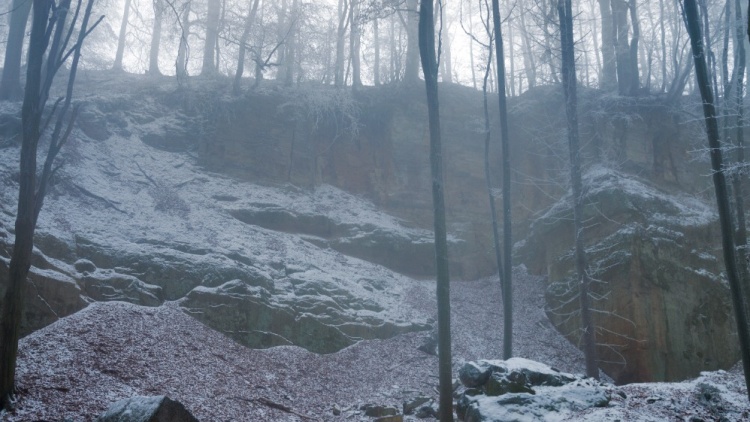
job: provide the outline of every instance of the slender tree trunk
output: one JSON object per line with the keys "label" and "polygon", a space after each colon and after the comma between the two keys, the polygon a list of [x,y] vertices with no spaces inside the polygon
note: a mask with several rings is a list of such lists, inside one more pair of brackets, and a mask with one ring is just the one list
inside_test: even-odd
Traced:
{"label": "slender tree trunk", "polygon": [[27,23],[31,8],[32,0],[13,0],[10,6],[10,13],[8,34],[8,38],[5,47],[5,55],[2,76],[0,80],[0,100],[20,99],[23,95],[23,90],[20,79],[24,37]]}
{"label": "slender tree trunk", "polygon": [[[662,77],[661,92],[665,92],[667,87],[667,60],[666,33],[666,29],[664,21],[666,18],[664,6],[664,0],[659,0],[660,17],[659,22],[660,35],[661,55],[661,63]],[[674,70],[677,72],[677,69]]]}
{"label": "slender tree trunk", "polygon": [[713,180],[715,188],[722,236],[722,245],[726,272],[730,287],[743,365],[746,387],[748,387],[748,396],[750,400],[750,334],[748,330],[748,323],[743,301],[744,297],[742,284],[739,279],[730,208],[717,120],[712,90],[703,48],[699,17],[695,0],[684,0],[684,7],[685,18],[691,42],[697,80],[703,102],[703,108],[713,173]]}
{"label": "slender tree trunk", "polygon": [[589,299],[589,288],[590,282],[587,272],[587,261],[583,238],[582,210],[583,206],[583,198],[581,174],[581,162],[579,142],[577,103],[577,86],[575,66],[575,54],[573,32],[573,18],[571,0],[563,0],[558,3],[558,12],[560,19],[563,88],[564,90],[569,149],[571,165],[570,171],[571,175],[572,194],[574,221],[575,256],[577,277],[579,284],[579,296],[581,311],[584,351],[586,363],[586,375],[599,380],[599,375],[596,348],[596,338],[595,327],[592,320]]}
{"label": "slender tree trunk", "polygon": [[345,37],[348,21],[346,18],[349,12],[348,11],[349,4],[348,0],[338,0],[338,18],[339,20],[337,29],[335,70],[334,85],[337,86],[343,86],[344,82],[345,45]]}
{"label": "slender tree trunk", "polygon": [[183,80],[188,76],[187,69],[187,61],[188,39],[190,32],[190,22],[191,0],[187,0],[183,6],[181,28],[181,32],[176,63],[176,75],[178,80]]}
{"label": "slender tree trunk", "polygon": [[125,5],[118,38],[118,42],[115,59],[113,67],[113,70],[120,72],[123,70],[122,64],[126,39],[128,22],[131,5],[131,0],[125,0]]}
{"label": "slender tree trunk", "polygon": [[[470,37],[469,42],[469,50],[471,73],[472,81],[472,85],[475,90],[477,89],[477,82],[475,65],[474,52],[474,39]],[[470,31],[473,31],[472,6],[472,1],[468,1],[468,15],[469,25]],[[484,89],[486,90],[486,86]]]}
{"label": "slender tree trunk", "polygon": [[373,82],[375,86],[379,86],[381,84],[380,69],[381,64],[380,49],[379,20],[376,16],[373,20],[373,45],[374,53],[373,76]]}
{"label": "slender tree trunk", "polygon": [[418,34],[418,23],[419,19],[418,8],[418,0],[406,0],[406,21],[405,19],[407,38],[407,46],[404,73],[404,82],[408,84],[416,84],[419,79],[419,62],[420,58]]}
{"label": "slender tree trunk", "polygon": [[746,219],[744,205],[744,168],[746,164],[745,159],[744,122],[744,81],[746,54],[744,43],[745,23],[742,17],[740,0],[735,0],[737,15],[735,22],[735,38],[736,54],[735,61],[737,68],[737,78],[734,90],[736,111],[736,137],[735,142],[737,154],[736,158],[738,170],[733,173],[732,182],[735,199],[735,204],[737,220],[736,241],[739,273],[744,290],[745,298],[745,312],[747,313],[750,307],[750,275],[748,269],[748,245]]}
{"label": "slender tree trunk", "polygon": [[240,90],[242,76],[244,72],[244,67],[246,55],[246,49],[249,35],[255,20],[260,0],[253,0],[249,11],[245,21],[245,25],[240,40],[238,55],[238,63],[233,84],[233,90],[234,94],[238,94]]}
{"label": "slender tree trunk", "polygon": [[485,122],[484,157],[484,168],[488,198],[490,207],[490,216],[492,224],[493,234],[493,243],[495,254],[496,263],[498,270],[498,276],[501,287],[505,285],[503,279],[505,275],[502,254],[502,250],[495,201],[492,188],[492,180],[490,166],[490,149],[491,131],[488,102],[488,80],[491,73],[491,68],[490,64],[493,59],[493,55],[494,42],[490,36],[490,44],[488,50],[488,60],[483,79],[482,91],[483,95],[483,109]]}
{"label": "slender tree trunk", "polygon": [[[510,96],[513,97],[516,95],[515,90],[515,69],[513,32],[512,20],[509,20],[507,25],[508,27],[509,53],[509,61],[510,69],[508,81],[508,85],[510,88]],[[520,88],[519,91],[520,94]]]}
{"label": "slender tree trunk", "polygon": [[603,90],[610,91],[616,90],[617,82],[616,58],[615,54],[616,28],[613,22],[612,10],[611,5],[611,0],[598,0],[601,17],[602,39],[601,51],[602,53],[602,73],[600,77],[600,86]]}
{"label": "slender tree trunk", "polygon": [[629,34],[628,15],[629,8],[626,0],[611,0],[613,20],[616,33],[615,45],[618,91],[620,95],[631,95],[634,76],[632,72],[633,68],[631,61],[631,52],[628,38]]}
{"label": "slender tree trunk", "polygon": [[522,42],[524,65],[529,90],[532,89],[536,86],[536,66],[534,56],[531,47],[531,43],[529,39],[529,35],[526,28],[527,28],[525,20],[525,7],[521,7],[520,12],[520,16],[522,31]]}
{"label": "slender tree trunk", "polygon": [[163,14],[165,5],[163,0],[153,0],[154,16],[154,21],[153,25],[149,56],[149,64],[148,73],[152,75],[160,75],[161,73],[159,67],[159,57],[160,43],[162,32]]}
{"label": "slender tree trunk", "polygon": [[283,81],[286,86],[291,86],[294,81],[294,77],[296,69],[297,51],[298,19],[297,19],[299,11],[298,8],[298,0],[293,0],[291,9],[289,15],[289,30],[286,36],[285,51],[286,51],[283,69],[284,70]]}
{"label": "slender tree trunk", "polygon": [[[68,115],[81,47],[88,30],[88,21],[94,1],[89,0],[83,17],[76,45],[72,48],[73,54],[65,99],[57,111],[57,119],[53,130],[49,137],[49,149],[41,173],[37,178],[37,149],[43,131],[42,118],[53,79],[62,62],[62,58],[67,52],[67,39],[61,40],[71,0],[60,0],[58,12],[50,15],[53,0],[34,0],[32,26],[30,38],[26,84],[21,112],[22,126],[22,141],[20,161],[18,206],[15,226],[15,241],[9,267],[9,276],[2,304],[2,314],[0,320],[0,400],[3,409],[11,409],[13,400],[18,343],[25,285],[31,263],[34,232],[43,203],[47,185],[54,172],[53,165],[57,155],[73,129],[77,109]],[[45,66],[45,53],[49,46],[48,62]],[[64,120],[69,117],[67,127],[63,133]]]}
{"label": "slender tree trunk", "polygon": [[632,26],[632,37],[630,43],[630,52],[629,63],[631,68],[630,75],[631,75],[630,90],[629,94],[632,96],[636,96],[640,88],[640,78],[639,73],[638,58],[640,35],[640,28],[638,15],[636,7],[636,0],[630,0],[628,5],[630,13],[630,17]]}
{"label": "slender tree trunk", "polygon": [[498,0],[492,0],[493,25],[495,33],[495,68],[497,75],[497,81],[501,134],[503,179],[503,250],[504,254],[502,285],[504,316],[503,343],[503,359],[512,358],[513,303],[512,296],[512,263],[511,200],[510,144],[508,128],[507,102],[505,88],[505,74],[504,51]]}
{"label": "slender tree trunk", "polygon": [[359,19],[359,0],[351,0],[350,27],[350,55],[352,63],[352,87],[356,89],[362,87],[361,75],[360,52],[361,33]]}
{"label": "slender tree trunk", "polygon": [[430,132],[430,152],[432,187],[437,274],[438,327],[439,379],[439,419],[443,422],[453,422],[453,401],[451,344],[450,283],[444,197],[444,185],[438,93],[438,65],[435,53],[435,32],[433,20],[433,0],[422,0],[419,11],[418,40],[418,48],[425,78]]}
{"label": "slender tree trunk", "polygon": [[208,5],[206,23],[206,35],[204,47],[201,75],[214,75],[217,73],[216,60],[216,44],[218,40],[218,34],[221,11],[221,0],[208,0]]}

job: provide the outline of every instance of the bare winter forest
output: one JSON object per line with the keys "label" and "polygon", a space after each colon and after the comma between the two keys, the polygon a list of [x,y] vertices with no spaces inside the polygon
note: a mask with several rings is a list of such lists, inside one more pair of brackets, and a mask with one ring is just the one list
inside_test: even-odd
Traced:
{"label": "bare winter forest", "polygon": [[0,0],[0,421],[411,421],[750,421],[750,267],[747,236],[746,83],[750,76],[748,0]]}

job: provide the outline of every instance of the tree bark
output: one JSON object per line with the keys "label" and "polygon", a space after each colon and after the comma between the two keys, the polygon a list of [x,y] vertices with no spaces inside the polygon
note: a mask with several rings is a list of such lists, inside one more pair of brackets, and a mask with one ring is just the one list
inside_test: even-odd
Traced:
{"label": "tree bark", "polygon": [[338,0],[338,20],[336,44],[336,58],[334,72],[334,86],[343,86],[344,82],[345,45],[345,37],[348,21],[346,18],[349,12],[348,6],[349,4],[348,0]]}
{"label": "tree bark", "polygon": [[[62,129],[71,103],[72,93],[83,40],[88,33],[88,21],[94,1],[89,0],[81,24],[77,43],[72,47],[73,59],[70,69],[66,94],[63,105],[57,112],[57,119],[54,129],[49,137],[49,149],[40,175],[37,179],[37,151],[42,132],[42,118],[52,82],[66,55],[68,39],[62,36],[70,0],[62,0],[58,5],[59,11],[50,15],[53,0],[35,0],[30,39],[26,83],[21,113],[22,125],[22,141],[20,161],[18,205],[15,226],[15,241],[9,267],[8,283],[5,290],[0,321],[0,401],[3,409],[12,408],[19,334],[25,285],[31,263],[34,232],[42,206],[48,183],[54,173],[53,164],[58,153],[72,131],[77,109],[73,110],[64,133]],[[45,54],[49,45],[49,53],[45,65]]]}
{"label": "tree bark", "polygon": [[159,54],[162,29],[164,6],[164,0],[153,0],[154,16],[154,21],[153,25],[149,56],[149,64],[148,73],[152,75],[161,75],[159,67]]}
{"label": "tree bark", "polygon": [[361,35],[359,19],[359,0],[351,0],[350,25],[350,54],[352,65],[352,87],[356,89],[362,87],[361,72],[360,49]]}
{"label": "tree bark", "polygon": [[453,401],[451,344],[450,285],[444,195],[444,185],[438,93],[438,65],[435,52],[433,13],[433,0],[422,0],[419,12],[418,48],[425,77],[430,133],[430,152],[432,187],[437,274],[438,331],[439,375],[439,419],[443,422],[453,422]]}
{"label": "tree bark", "polygon": [[31,8],[32,0],[13,0],[10,6],[10,11],[8,38],[5,46],[6,50],[5,55],[2,76],[0,80],[0,100],[14,100],[22,98],[23,94],[23,90],[20,79],[24,37],[27,23]]}
{"label": "tree bark", "polygon": [[590,282],[587,272],[587,260],[584,246],[582,216],[583,200],[577,105],[577,85],[575,65],[575,54],[573,32],[573,20],[571,0],[563,0],[558,3],[558,12],[560,19],[561,47],[562,59],[562,74],[566,113],[569,150],[571,166],[570,168],[572,191],[576,272],[579,285],[579,298],[581,311],[582,333],[586,366],[586,375],[599,380],[598,360],[597,356],[595,327],[592,320],[589,299],[589,288]]}
{"label": "tree bark", "polygon": [[214,75],[217,73],[216,58],[216,44],[218,40],[218,34],[221,12],[221,0],[208,0],[208,5],[206,23],[206,35],[204,47],[202,68],[201,75]]}
{"label": "tree bark", "polygon": [[601,17],[601,22],[602,42],[601,46],[602,58],[602,70],[600,86],[602,90],[611,91],[616,90],[617,84],[617,76],[615,52],[616,29],[613,23],[611,0],[598,0]]}
{"label": "tree bark", "polygon": [[379,20],[376,16],[373,20],[373,45],[374,53],[373,76],[373,82],[375,86],[379,86],[381,84],[380,71],[381,62],[380,53],[379,24]]}
{"label": "tree bark", "polygon": [[418,0],[406,0],[407,7],[405,20],[407,37],[407,46],[404,73],[404,82],[407,84],[416,84],[419,79],[419,69],[420,51],[418,29],[419,14],[418,11]]}
{"label": "tree bark", "polygon": [[630,0],[628,5],[630,13],[630,17],[632,26],[632,37],[630,43],[630,52],[629,63],[631,68],[630,72],[631,78],[629,95],[636,96],[640,88],[640,79],[638,61],[638,56],[640,36],[640,30],[639,19],[636,6],[636,0]]}
{"label": "tree bark", "polygon": [[125,0],[125,5],[118,38],[118,42],[115,59],[113,66],[113,70],[120,72],[123,70],[122,61],[123,61],[124,51],[126,41],[128,21],[131,5],[132,0]]}
{"label": "tree bark", "polygon": [[176,61],[176,75],[178,80],[183,80],[188,76],[187,69],[187,59],[188,39],[190,32],[190,28],[191,24],[190,20],[191,0],[186,0],[183,6],[184,8],[182,13],[181,32]]}
{"label": "tree bark", "polygon": [[512,247],[511,200],[510,144],[508,128],[507,101],[505,88],[506,82],[503,41],[498,0],[492,0],[493,25],[495,33],[495,58],[501,132],[503,184],[503,251],[504,259],[503,266],[504,274],[501,279],[502,285],[504,316],[503,343],[503,354],[505,360],[512,357],[513,304],[512,296]]}
{"label": "tree bark", "polygon": [[239,94],[240,90],[242,76],[244,72],[244,68],[248,38],[256,17],[260,0],[253,0],[245,20],[245,25],[240,40],[238,54],[238,62],[234,80],[233,83],[233,94]]}
{"label": "tree bark", "polygon": [[748,388],[748,396],[750,400],[750,334],[748,330],[747,317],[745,313],[743,287],[740,282],[736,259],[730,207],[717,120],[712,89],[703,47],[699,17],[695,0],[684,0],[684,11],[692,48],[697,82],[701,94],[712,167],[714,184],[722,236],[722,246],[727,277],[729,282],[736,321],[745,378],[745,383]]}

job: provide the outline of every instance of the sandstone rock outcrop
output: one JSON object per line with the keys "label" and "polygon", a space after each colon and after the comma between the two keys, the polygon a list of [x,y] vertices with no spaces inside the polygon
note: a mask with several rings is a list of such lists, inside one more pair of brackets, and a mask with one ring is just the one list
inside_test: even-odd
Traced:
{"label": "sandstone rock outcrop", "polygon": [[[703,371],[730,368],[739,357],[728,287],[722,277],[715,243],[719,236],[715,212],[705,203],[686,195],[672,195],[609,169],[598,167],[585,176],[584,222],[586,226],[584,232],[592,285],[601,367],[618,383],[680,380],[696,376]],[[548,276],[547,313],[552,323],[576,345],[580,339],[577,292],[574,271],[572,229],[568,223],[571,217],[570,198],[566,196],[533,224],[530,237],[517,251],[532,272]]]}

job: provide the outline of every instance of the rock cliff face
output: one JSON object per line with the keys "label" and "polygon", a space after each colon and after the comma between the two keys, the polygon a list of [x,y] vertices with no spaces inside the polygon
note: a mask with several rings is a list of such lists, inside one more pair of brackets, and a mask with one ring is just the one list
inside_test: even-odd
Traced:
{"label": "rock cliff face", "polygon": [[[730,367],[739,357],[728,287],[722,277],[715,243],[720,238],[715,212],[706,204],[688,196],[670,194],[611,170],[599,167],[592,170],[584,178],[586,187],[584,217],[586,227],[583,232],[593,284],[592,294],[602,368],[619,383],[684,379],[698,375],[700,371]],[[567,195],[532,225],[531,236],[518,249],[532,272],[548,274],[547,313],[551,321],[576,345],[580,340],[580,319],[578,313],[578,293],[572,247],[573,235],[569,222],[572,218],[571,201]]]}
{"label": "rock cliff face", "polygon": [[[428,321],[409,312],[405,291],[410,277],[431,278],[433,273],[432,222],[426,112],[421,88],[385,87],[350,91],[305,87],[288,90],[272,88],[238,97],[217,97],[215,89],[186,91],[133,83],[128,94],[89,97],[74,140],[63,152],[67,161],[46,202],[37,235],[38,253],[25,321],[26,333],[85,306],[90,300],[122,300],[149,305],[176,300],[183,310],[252,348],[294,343],[322,353],[338,350],[361,338],[383,338],[405,331],[426,329]],[[609,346],[601,349],[605,369],[619,382],[683,379],[703,370],[728,367],[736,358],[726,289],[721,280],[714,220],[703,196],[710,184],[706,163],[690,153],[701,146],[701,128],[660,99],[628,99],[581,93],[581,131],[586,165],[601,164],[589,173],[588,247],[601,296],[601,337]],[[569,258],[572,230],[566,217],[567,147],[560,90],[541,87],[510,101],[513,175],[512,194],[516,264],[526,263],[531,271],[549,276],[548,313],[555,326],[577,342]],[[470,89],[449,85],[441,88],[448,221],[451,238],[451,270],[455,278],[473,279],[495,273],[483,164],[483,126],[480,94]],[[11,243],[18,145],[7,135],[0,144],[0,228],[0,241]],[[493,186],[501,186],[499,148],[492,146]],[[3,110],[1,118],[14,123],[14,111]],[[634,177],[644,180],[636,190]]]}

